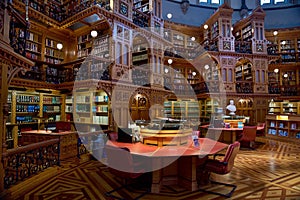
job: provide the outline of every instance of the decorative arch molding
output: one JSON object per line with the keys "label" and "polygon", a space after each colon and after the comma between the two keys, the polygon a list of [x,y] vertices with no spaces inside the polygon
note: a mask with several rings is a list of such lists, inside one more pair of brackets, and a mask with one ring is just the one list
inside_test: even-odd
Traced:
{"label": "decorative arch molding", "polygon": [[151,41],[151,35],[150,37],[145,34],[144,33],[144,32],[137,31],[133,31],[132,37],[134,42],[135,37],[136,38],[139,37],[143,38],[148,45],[148,47],[151,47],[151,43],[148,41]]}
{"label": "decorative arch molding", "polygon": [[29,68],[35,64],[31,61],[14,52],[11,50],[0,48],[0,56],[1,60],[0,64],[3,65],[7,65],[8,69],[7,74],[7,85],[9,85],[16,74],[20,72],[25,72],[31,69]]}

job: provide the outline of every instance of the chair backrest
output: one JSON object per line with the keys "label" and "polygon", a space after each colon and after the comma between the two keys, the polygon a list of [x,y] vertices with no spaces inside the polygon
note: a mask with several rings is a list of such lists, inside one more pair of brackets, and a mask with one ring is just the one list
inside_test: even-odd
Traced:
{"label": "chair backrest", "polygon": [[118,133],[116,132],[111,132],[109,133],[108,134],[109,140],[116,141],[118,140]]}
{"label": "chair backrest", "polygon": [[226,173],[230,172],[234,165],[234,161],[238,152],[240,148],[240,143],[237,141],[233,142],[235,143],[229,145],[226,152],[224,157],[222,161],[222,162],[226,162],[227,164],[226,168],[224,172],[225,173]]}
{"label": "chair backrest", "polygon": [[120,177],[126,178],[130,178],[130,174],[133,173],[135,173],[134,168],[133,159],[131,154],[128,148],[122,148],[106,145],[105,148],[107,156],[107,162],[110,172],[111,172],[117,176]]}
{"label": "chair backrest", "polygon": [[242,138],[241,137],[240,141],[254,141],[256,137],[257,127],[258,126],[245,126],[243,127]]}
{"label": "chair backrest", "polygon": [[258,122],[257,125],[258,127],[262,127],[265,128],[265,123],[261,122]]}

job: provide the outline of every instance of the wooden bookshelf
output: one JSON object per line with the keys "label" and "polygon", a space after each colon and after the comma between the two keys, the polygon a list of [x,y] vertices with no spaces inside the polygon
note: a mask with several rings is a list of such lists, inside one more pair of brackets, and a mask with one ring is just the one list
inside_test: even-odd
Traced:
{"label": "wooden bookshelf", "polygon": [[270,115],[270,114],[266,116],[266,136],[268,137],[275,138],[283,140],[295,141],[295,139],[300,139],[300,117],[295,115],[275,115],[277,114]]}
{"label": "wooden bookshelf", "polygon": [[220,107],[220,104],[218,100],[209,98],[207,99],[203,99],[199,100],[200,108],[200,122],[203,123],[209,123],[211,119],[211,115],[215,113],[216,109]]}
{"label": "wooden bookshelf", "polygon": [[109,100],[107,94],[102,90],[96,90],[94,91],[86,89],[85,91],[79,90],[81,91],[75,91],[73,98],[73,117],[75,125],[77,131],[83,132],[98,131],[102,129],[108,129],[110,122],[109,109],[110,111]]}
{"label": "wooden bookshelf", "polygon": [[60,41],[56,40],[46,37],[45,40],[45,46],[44,61],[48,63],[55,64],[59,64],[64,60],[64,56],[63,51],[58,49],[57,46],[58,43],[64,44]]}

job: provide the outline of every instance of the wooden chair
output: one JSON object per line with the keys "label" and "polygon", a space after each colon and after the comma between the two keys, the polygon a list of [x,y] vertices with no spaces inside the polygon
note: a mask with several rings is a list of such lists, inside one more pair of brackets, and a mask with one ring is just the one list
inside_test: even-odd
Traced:
{"label": "wooden chair", "polygon": [[259,122],[257,124],[257,127],[261,127],[262,129],[261,130],[257,130],[257,134],[256,132],[257,136],[265,136],[265,123]]}
{"label": "wooden chair", "polygon": [[[204,174],[208,174],[208,178],[209,177],[211,172],[214,173],[222,175],[229,174],[234,166],[234,162],[237,154],[240,148],[240,143],[237,141],[232,144],[229,145],[225,154],[215,154],[212,160],[211,158],[210,158],[206,160],[205,164],[199,169],[197,169],[197,172],[200,172]],[[203,191],[209,193],[215,194],[227,197],[231,197],[237,186],[233,184],[224,183],[215,181],[209,179],[209,182],[213,184],[223,185],[233,188],[226,194],[220,193],[212,190],[204,189],[201,188],[198,190]],[[216,160],[217,156],[223,156],[223,159],[220,160]],[[200,180],[196,180],[200,182],[202,181]]]}
{"label": "wooden chair", "polygon": [[245,126],[244,125],[243,130],[241,134],[241,137],[238,141],[241,143],[241,147],[247,147],[253,149],[254,149],[255,140],[256,138],[257,126]]}
{"label": "wooden chair", "polygon": [[[135,162],[133,162],[133,158],[128,148],[122,148],[110,146],[106,145],[105,150],[106,150],[107,158],[107,163],[110,173],[123,180],[125,182],[121,185],[122,186],[105,193],[107,196],[118,199],[124,199],[119,197],[112,194],[113,193],[117,191],[127,187],[133,184],[129,182],[132,181],[138,178],[144,174],[145,172],[143,168],[141,167],[141,163]],[[151,190],[147,190],[141,194],[137,197],[134,199],[138,199],[142,197],[150,191]]]}
{"label": "wooden chair", "polygon": [[109,132],[108,135],[109,140],[113,141],[117,141],[118,139],[118,133],[116,132]]}

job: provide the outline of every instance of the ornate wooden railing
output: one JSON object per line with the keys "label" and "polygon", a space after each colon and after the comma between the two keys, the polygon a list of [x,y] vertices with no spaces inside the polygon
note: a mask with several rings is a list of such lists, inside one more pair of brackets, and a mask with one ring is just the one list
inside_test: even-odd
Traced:
{"label": "ornate wooden railing", "polygon": [[5,188],[7,188],[14,184],[42,171],[52,166],[60,165],[60,146],[59,139],[52,139],[50,140],[32,144],[17,148],[8,150],[4,153],[2,158],[4,169],[4,184]]}

